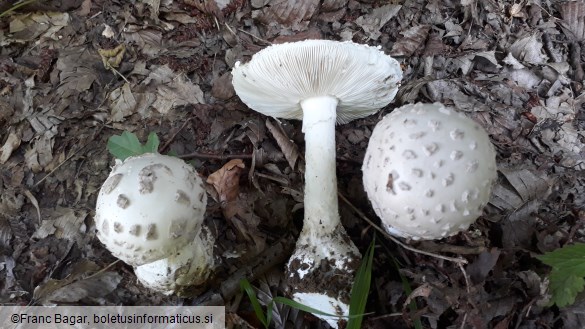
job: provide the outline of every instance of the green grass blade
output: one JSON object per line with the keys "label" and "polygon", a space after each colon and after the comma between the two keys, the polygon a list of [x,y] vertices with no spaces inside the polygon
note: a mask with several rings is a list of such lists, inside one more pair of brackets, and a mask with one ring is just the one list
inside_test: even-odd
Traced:
{"label": "green grass blade", "polygon": [[328,313],[318,310],[297,302],[288,298],[278,296],[273,298],[274,302],[277,302],[291,307],[305,312],[316,314],[324,316],[338,317],[338,315]]}
{"label": "green grass blade", "polygon": [[363,320],[363,317],[365,310],[370,289],[371,281],[371,276],[373,264],[373,258],[375,246],[375,235],[366,253],[366,255],[359,268],[356,274],[354,283],[352,287],[350,300],[349,319],[346,329],[359,329]]}
{"label": "green grass blade", "polygon": [[[403,288],[407,296],[411,294],[412,293],[412,289],[409,282],[408,281],[405,276],[402,275],[399,270],[399,265],[397,261],[393,256],[392,258],[399,275],[400,276]],[[409,309],[411,313],[412,314],[416,314],[417,309],[417,305],[413,299],[409,304]],[[417,317],[413,320],[414,328],[417,329],[422,329],[422,323],[419,317]]]}
{"label": "green grass blade", "polygon": [[264,326],[265,328],[269,328],[269,322],[264,313],[254,290],[248,280],[244,278],[244,279],[240,280],[240,286],[242,290],[246,292],[249,298],[255,313],[259,320]]}
{"label": "green grass blade", "polygon": [[22,7],[35,2],[39,0],[27,0],[19,3],[14,4],[12,7],[1,13],[0,14],[0,18],[1,18],[8,15],[18,9]]}

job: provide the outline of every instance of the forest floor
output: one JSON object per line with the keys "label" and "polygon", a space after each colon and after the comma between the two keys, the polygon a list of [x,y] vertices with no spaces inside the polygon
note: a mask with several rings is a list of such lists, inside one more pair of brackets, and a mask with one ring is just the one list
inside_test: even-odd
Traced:
{"label": "forest floor", "polygon": [[[362,185],[361,165],[372,129],[383,116],[405,103],[440,102],[468,115],[486,129],[497,151],[498,181],[484,215],[466,232],[440,241],[406,242],[414,248],[435,254],[465,260],[464,264],[408,250],[379,234],[364,328],[411,328],[419,319],[425,328],[585,328],[585,300],[581,295],[573,305],[562,308],[548,306],[547,275],[551,269],[534,257],[585,239],[585,117],[584,74],[585,2],[550,0],[505,1],[454,0],[377,1],[373,0],[141,0],[40,0],[12,11],[9,2],[0,5],[0,87],[0,304],[71,305],[200,305],[217,298],[226,306],[228,326],[260,328],[248,301],[230,279],[243,268],[264,302],[275,296],[288,296],[283,268],[302,226],[303,160],[304,141],[300,121],[270,119],[247,108],[234,93],[230,72],[236,61],[248,62],[253,54],[271,44],[310,39],[347,40],[377,46],[400,61],[404,76],[396,99],[377,114],[336,127],[337,173],[342,223],[363,254],[376,232],[360,213],[379,225]],[[114,162],[106,147],[109,137],[132,131],[143,143],[152,131],[161,139],[159,152],[180,155],[206,179],[215,173],[208,185],[210,197],[206,221],[216,236],[220,265],[217,274],[202,293],[188,298],[153,293],[138,283],[131,267],[116,260],[97,239],[94,219],[97,194]],[[281,328],[327,327],[312,316],[281,305],[275,309],[273,326]]]}

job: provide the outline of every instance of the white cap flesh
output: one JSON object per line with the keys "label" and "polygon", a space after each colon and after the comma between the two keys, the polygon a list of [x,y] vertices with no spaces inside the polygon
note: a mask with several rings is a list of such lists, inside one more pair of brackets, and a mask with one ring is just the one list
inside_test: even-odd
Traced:
{"label": "white cap flesh", "polygon": [[135,268],[135,273],[138,279],[144,286],[167,295],[173,294],[184,295],[189,295],[188,290],[192,287],[200,287],[204,285],[212,272],[214,267],[214,259],[213,254],[214,238],[205,226],[202,226],[201,233],[197,235],[193,241],[184,247],[174,255]]}
{"label": "white cap flesh", "polygon": [[242,65],[238,62],[232,71],[234,87],[239,97],[252,109],[268,116],[287,119],[303,119],[301,102],[309,98],[321,96],[329,96],[337,99],[337,123],[343,123],[372,114],[392,101],[397,93],[398,85],[402,78],[402,72],[398,62],[377,48],[351,42],[341,42],[326,40],[308,40],[298,42],[279,44],[270,46],[255,54],[250,62]]}
{"label": "white cap flesh", "polygon": [[383,118],[374,129],[366,153],[362,169],[364,187],[376,213],[381,219],[387,231],[394,235],[416,239],[438,239],[453,235],[468,228],[481,214],[490,197],[492,187],[497,177],[496,154],[487,134],[478,124],[464,115],[437,103],[433,104],[419,104],[400,107]]}
{"label": "white cap flesh", "polygon": [[104,183],[98,195],[95,220],[99,239],[116,257],[133,266],[141,265],[174,255],[199,234],[204,216],[207,199],[202,180],[190,165],[178,158],[150,153],[139,156],[127,158],[124,162],[118,162],[113,168],[108,178]]}

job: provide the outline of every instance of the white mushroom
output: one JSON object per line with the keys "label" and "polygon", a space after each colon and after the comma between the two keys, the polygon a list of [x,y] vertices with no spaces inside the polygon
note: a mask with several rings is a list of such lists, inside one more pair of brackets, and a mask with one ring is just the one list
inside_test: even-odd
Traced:
{"label": "white mushroom", "polygon": [[172,294],[183,295],[192,295],[195,289],[204,286],[213,270],[214,264],[213,247],[214,243],[214,239],[206,226],[202,226],[201,233],[195,237],[195,239],[184,247],[175,255],[142,265],[135,268],[135,273],[139,281],[145,286],[168,295]]}
{"label": "white mushroom", "polygon": [[[403,75],[398,62],[376,48],[349,42],[339,42],[323,40],[308,40],[270,46],[254,55],[249,63],[242,65],[237,64],[233,70],[233,84],[238,95],[250,108],[269,116],[288,119],[302,119],[305,136],[305,158],[306,162],[304,199],[305,217],[304,224],[296,249],[287,266],[288,276],[294,299],[307,305],[329,313],[346,315],[354,272],[361,258],[359,251],[351,241],[340,222],[338,207],[335,156],[335,123],[344,123],[374,113],[392,101],[397,91],[397,86]],[[331,325],[337,326],[337,319],[326,318]]]}
{"label": "white mushroom", "polygon": [[450,236],[467,229],[481,214],[490,197],[492,187],[497,177],[496,154],[487,134],[479,125],[463,114],[437,103],[406,105],[395,110],[383,118],[374,129],[367,149],[362,169],[364,187],[376,213],[381,218],[386,230],[393,235],[415,239],[438,239]]}
{"label": "white mushroom", "polygon": [[[123,162],[118,160],[98,194],[95,219],[100,241],[118,258],[135,267],[154,262],[159,264],[167,262],[169,275],[175,276],[175,272],[185,271],[185,264],[190,263],[185,257],[192,257],[191,268],[199,267],[206,270],[198,274],[206,278],[214,264],[193,264],[194,261],[214,261],[208,255],[213,251],[213,238],[200,237],[207,199],[202,180],[192,167],[179,158],[150,153],[140,156],[130,157]],[[185,279],[175,285],[167,284],[163,292],[171,294],[175,286],[182,286]],[[201,279],[192,277],[193,285]],[[151,273],[155,265],[148,265]],[[193,246],[194,242],[202,245]],[[166,266],[164,271],[158,271],[166,274]]]}

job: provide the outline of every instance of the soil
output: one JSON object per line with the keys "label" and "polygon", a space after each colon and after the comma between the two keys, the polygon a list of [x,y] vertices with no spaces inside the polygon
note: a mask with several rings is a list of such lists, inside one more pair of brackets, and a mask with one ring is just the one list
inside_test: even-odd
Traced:
{"label": "soil", "polygon": [[[364,328],[531,328],[585,328],[585,298],[580,294],[573,305],[562,308],[548,305],[548,267],[533,257],[585,239],[585,114],[584,77],[585,1],[506,1],[249,0],[134,0],[40,0],[17,8],[7,1],[0,5],[0,233],[0,305],[226,305],[228,327],[261,327],[247,298],[240,298],[239,278],[249,278],[263,303],[289,292],[283,269],[302,227],[303,157],[304,145],[300,122],[268,118],[247,108],[234,93],[230,71],[237,61],[247,62],[253,54],[271,44],[309,39],[349,40],[377,47],[399,60],[405,75],[395,101],[374,115],[337,127],[337,172],[342,223],[363,254],[375,235],[377,244]],[[362,188],[361,165],[372,129],[382,117],[400,105],[418,102],[440,102],[466,114],[487,131],[497,151],[498,181],[485,212],[468,231],[439,241],[397,243],[374,229],[380,225]],[[116,260],[97,239],[94,219],[97,194],[115,160],[107,148],[108,139],[125,131],[134,133],[143,144],[154,131],[160,140],[159,152],[185,158],[207,181],[209,201],[205,221],[217,240],[218,269],[211,281],[187,297],[165,296],[140,286],[130,266]],[[324,328],[328,325],[310,315],[279,304],[273,311],[274,328]]]}

